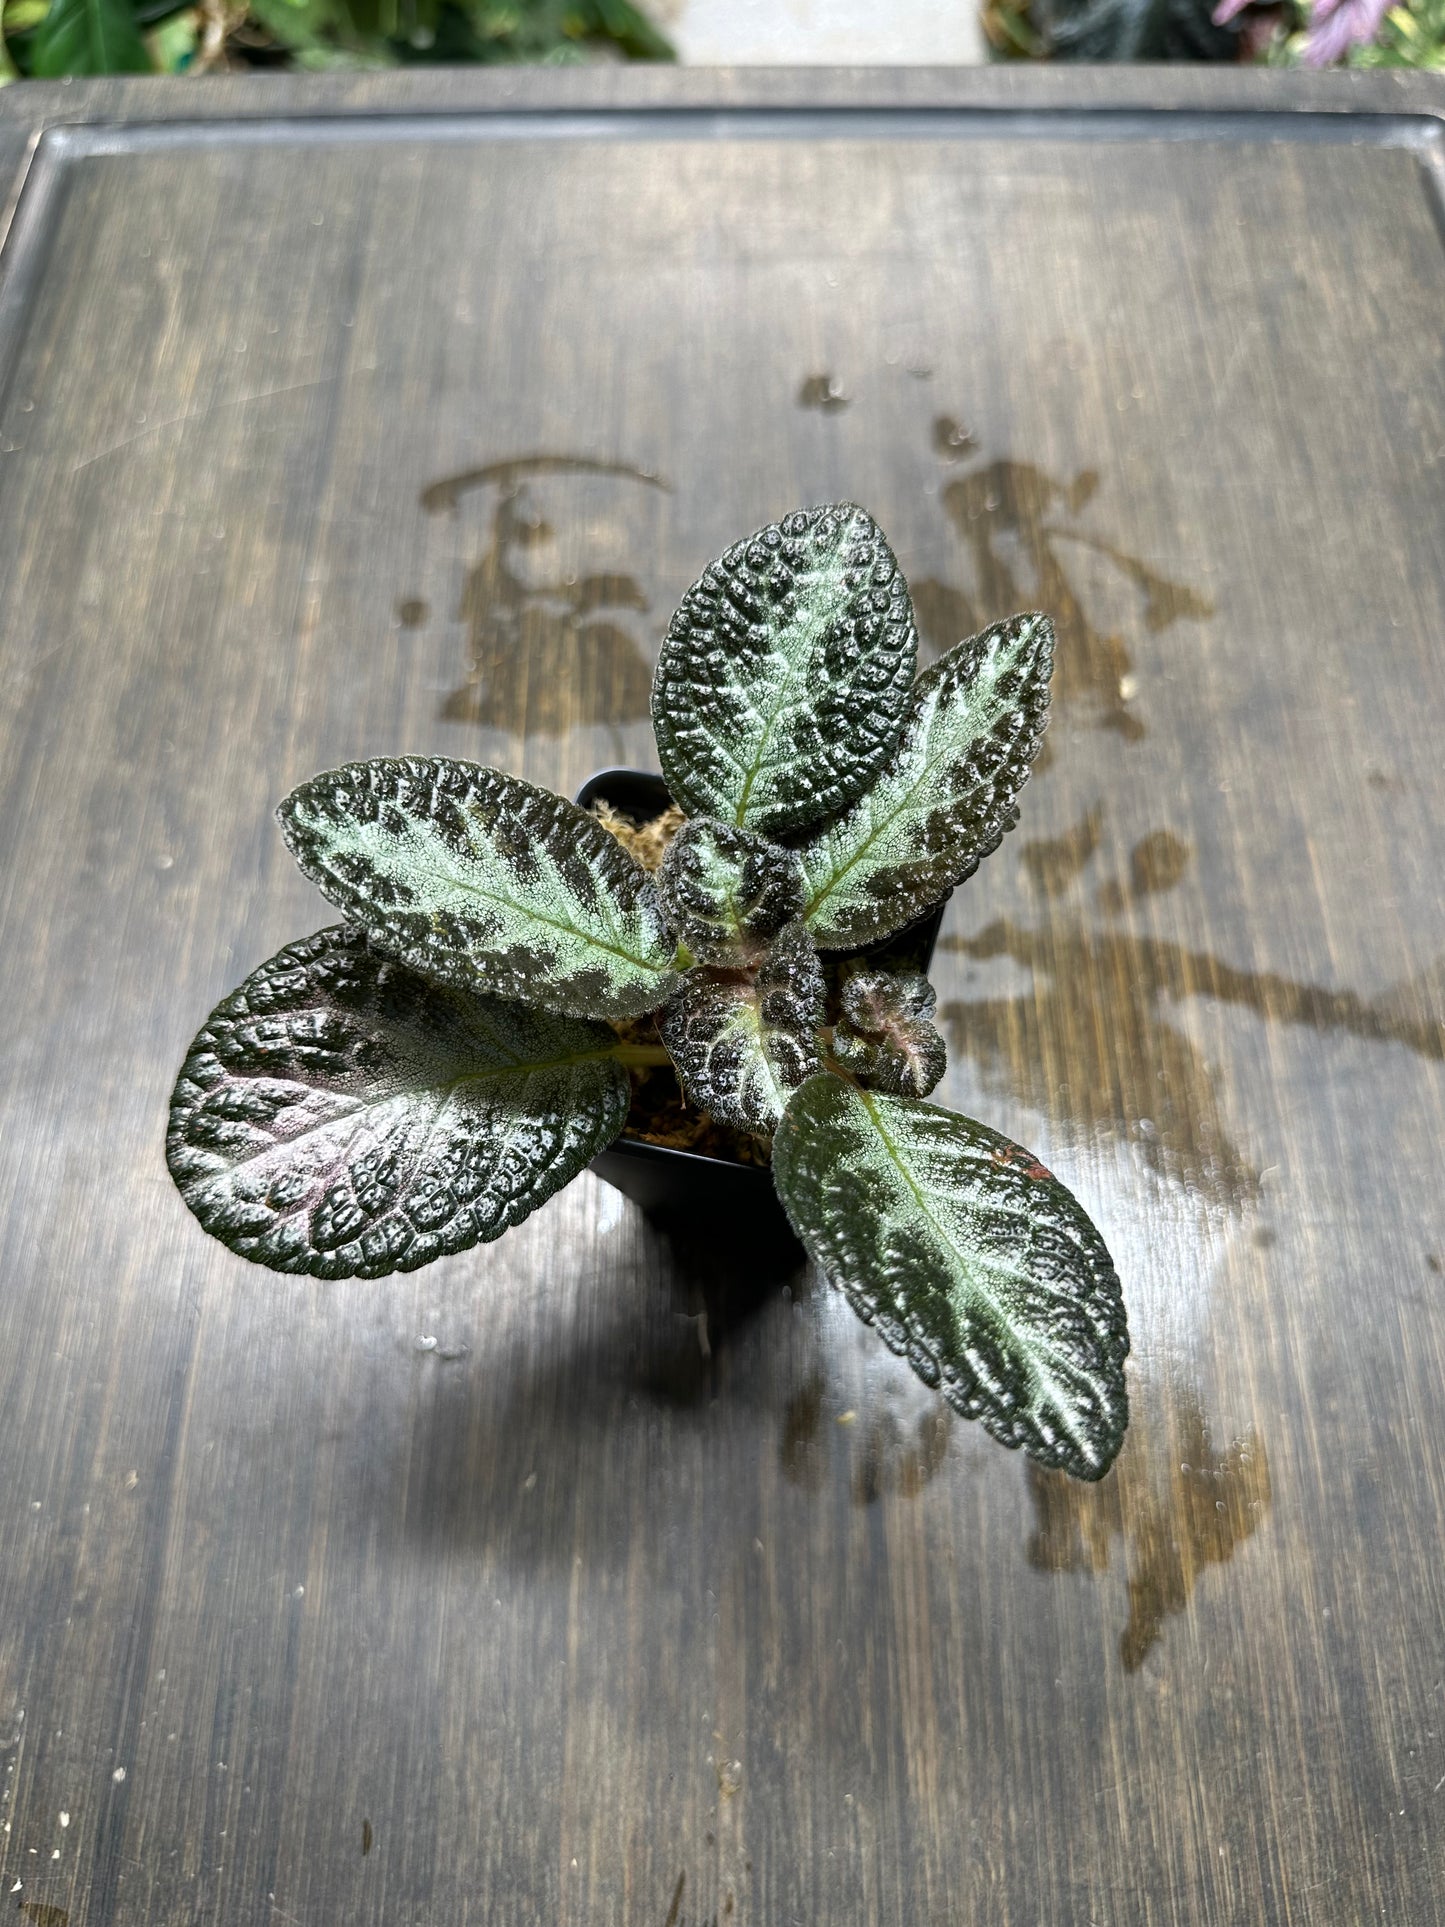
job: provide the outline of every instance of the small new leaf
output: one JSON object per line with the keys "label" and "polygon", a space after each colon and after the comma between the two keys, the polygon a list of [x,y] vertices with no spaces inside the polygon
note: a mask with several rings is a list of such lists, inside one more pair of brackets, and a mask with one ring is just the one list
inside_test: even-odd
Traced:
{"label": "small new leaf", "polygon": [[707,818],[695,818],[684,824],[670,843],[656,880],[665,913],[675,934],[700,961],[746,967],[756,965],[784,924],[797,916],[804,904],[803,868],[795,852],[779,847],[754,832]]}
{"label": "small new leaf", "polygon": [[840,993],[840,1016],[834,1031],[833,1054],[840,1065],[868,1087],[898,1096],[927,1097],[943,1075],[947,1061],[945,1041],[932,1022],[937,996],[929,981],[919,973],[900,974],[862,969],[846,977]]}
{"label": "small new leaf", "polygon": [[1130,1345],[1119,1282],[1103,1241],[1072,1195],[1020,1146],[974,1122],[928,1104],[866,1092],[824,1073],[794,1093],[774,1141],[772,1170],[794,1227],[812,1256],[866,1321],[963,1415],[978,1418],[998,1441],[1086,1481],[1102,1477],[1118,1452],[1128,1419],[1123,1365]]}
{"label": "small new leaf", "polygon": [[300,785],[277,810],[286,840],[304,873],[380,947],[436,979],[567,1014],[619,1020],[657,1008],[675,989],[674,952],[652,881],[595,818],[559,797],[497,770],[447,759],[418,757],[348,765]]}
{"label": "small new leaf", "polygon": [[689,815],[711,815],[771,836],[796,831],[845,807],[878,776],[899,738],[916,664],[917,639],[911,603],[901,570],[879,528],[861,508],[845,503],[796,512],[734,545],[688,590],[674,616],[657,665],[652,694],[652,717],[662,768],[673,795]]}
{"label": "small new leaf", "polygon": [[820,1069],[816,1032],[823,1015],[823,981],[815,948],[802,922],[795,919],[779,935],[754,980],[743,972],[696,970],[657,1021],[662,1040],[672,1058],[689,1100],[717,1121],[751,1133],[766,1134],[775,1129],[791,1092]]}
{"label": "small new leaf", "polygon": [[437,985],[373,949],[360,929],[339,925],[280,951],[218,1006],[190,1048],[172,1099],[166,1157],[184,1199],[206,1230],[239,1255],[279,1270],[335,1278],[402,1272],[501,1235],[571,1179],[622,1130],[630,1088],[610,1030]]}
{"label": "small new leaf", "polygon": [[840,818],[819,828],[800,848],[808,888],[807,921],[820,948],[849,948],[875,943],[914,920],[978,867],[1017,820],[1017,798],[1039,746],[1046,718],[1053,645],[1052,623],[1042,614],[1026,614],[1002,622],[959,644],[919,678],[898,748],[878,782]]}

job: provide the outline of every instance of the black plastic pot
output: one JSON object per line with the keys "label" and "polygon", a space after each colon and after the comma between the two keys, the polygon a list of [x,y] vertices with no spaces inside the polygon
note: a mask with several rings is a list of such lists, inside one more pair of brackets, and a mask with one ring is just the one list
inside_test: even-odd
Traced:
{"label": "black plastic pot", "polygon": [[[640,1206],[649,1217],[663,1225],[724,1237],[770,1253],[803,1257],[767,1170],[624,1136],[592,1161],[591,1170]],[[621,767],[595,772],[577,791],[575,801],[585,809],[601,799],[639,824],[650,821],[668,808],[672,800],[662,776]],[[926,972],[946,907],[946,898],[936,909],[868,954],[907,959]]]}

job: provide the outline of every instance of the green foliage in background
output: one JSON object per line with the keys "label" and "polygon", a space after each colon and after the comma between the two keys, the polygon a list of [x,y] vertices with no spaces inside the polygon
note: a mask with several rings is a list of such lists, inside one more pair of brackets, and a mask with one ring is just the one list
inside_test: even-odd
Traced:
{"label": "green foliage in background", "polygon": [[607,52],[637,59],[671,60],[671,45],[631,0],[208,0],[178,5],[175,0],[10,0],[1,13],[0,80],[119,73],[191,73],[255,67],[306,69],[385,68],[413,62],[573,62]]}
{"label": "green foliage in background", "polygon": [[1393,7],[1387,14],[1381,32],[1372,46],[1360,50],[1350,63],[1359,67],[1418,67],[1445,71],[1445,0],[1411,0],[1410,4]]}

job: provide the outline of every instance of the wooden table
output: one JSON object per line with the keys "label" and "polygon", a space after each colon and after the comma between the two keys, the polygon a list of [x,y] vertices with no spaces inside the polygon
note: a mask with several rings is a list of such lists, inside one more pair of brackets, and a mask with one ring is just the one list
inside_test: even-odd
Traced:
{"label": "wooden table", "polygon": [[[1442,646],[1445,642],[1445,84],[1420,78],[983,72],[752,76],[612,71],[23,87],[0,93],[0,164],[11,200],[0,309],[0,889],[0,1898],[40,1927],[830,1927],[1445,1922],[1445,1219],[1442,1215]],[[913,582],[928,654],[1019,605],[1052,609],[1063,637],[1049,754],[1010,842],[952,902],[936,973],[952,1057],[945,1100],[1020,1137],[1074,1185],[1112,1244],[1131,1309],[1133,1429],[1115,1474],[1095,1488],[1040,1475],[943,1411],[816,1278],[769,1284],[667,1240],[590,1175],[500,1244],[403,1279],[323,1287],[250,1269],[204,1238],[166,1179],[161,1134],[174,1069],[214,999],[285,941],[332,919],[284,854],[270,807],[296,780],[342,760],[410,749],[481,759],[568,790],[600,762],[649,762],[648,670],[674,599],[724,542],[795,504],[848,495],[881,518]]]}

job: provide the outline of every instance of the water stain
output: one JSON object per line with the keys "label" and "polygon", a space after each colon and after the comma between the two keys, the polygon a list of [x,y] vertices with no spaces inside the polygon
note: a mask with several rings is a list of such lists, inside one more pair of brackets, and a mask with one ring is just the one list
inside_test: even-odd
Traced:
{"label": "water stain", "polygon": [[685,1870],[679,1874],[665,1922],[663,1927],[677,1927],[678,1918],[685,1887]]}
{"label": "water stain", "polygon": [[1132,1142],[1156,1174],[1235,1210],[1259,1196],[1259,1174],[1230,1138],[1212,1069],[1198,1048],[1167,1020],[1168,1004],[1202,996],[1250,1010],[1263,1019],[1404,1047],[1430,1060],[1445,1057],[1444,960],[1377,999],[1303,983],[1272,973],[1249,972],[1171,942],[1119,932],[1096,932],[1079,921],[1061,920],[1037,931],[1001,919],[974,936],[944,936],[939,947],[979,962],[1005,958],[1029,969],[1034,980],[1023,995],[950,1001],[939,1013],[954,1053],[975,1063],[991,1087],[1040,1111],[1063,1140],[1111,1136]]}
{"label": "water stain", "polygon": [[68,1927],[70,1916],[68,1911],[61,1907],[36,1901],[21,1901],[18,1907],[18,1911],[40,1927]]}
{"label": "water stain", "polygon": [[813,1373],[789,1400],[785,1411],[780,1453],[781,1468],[789,1482],[808,1492],[816,1492],[822,1487],[824,1467],[821,1446],[824,1396],[825,1388],[821,1374]]}
{"label": "water stain", "polygon": [[[558,536],[547,510],[567,507],[561,480],[580,477],[664,489],[669,485],[654,473],[630,465],[552,454],[535,454],[498,461],[432,483],[422,492],[422,505],[431,513],[457,513],[463,497],[474,489],[491,492],[491,513],[480,552],[467,562],[457,612],[468,638],[466,677],[441,705],[443,719],[509,730],[521,735],[560,735],[576,725],[638,721],[650,714],[651,659],[625,618],[649,611],[649,599],[636,576],[612,570],[580,575],[545,567]],[[404,598],[397,608],[401,611],[427,609],[421,598]],[[586,518],[569,516],[569,529],[574,539]]]}
{"label": "water stain", "polygon": [[949,415],[941,415],[934,419],[932,430],[932,445],[935,453],[948,462],[955,462],[978,446],[973,434]]}
{"label": "water stain", "polygon": [[1135,1424],[1113,1472],[1101,1483],[1088,1486],[1030,1464],[1028,1477],[1036,1524],[1027,1550],[1031,1566],[1047,1572],[1107,1571],[1119,1540],[1127,1578],[1129,1610],[1118,1648],[1126,1671],[1137,1671],[1160,1638],[1166,1619],[1185,1610],[1205,1569],[1228,1562],[1242,1543],[1256,1532],[1271,1507],[1269,1457],[1254,1430],[1216,1452],[1201,1406],[1192,1396],[1163,1425]]}
{"label": "water stain", "polygon": [[1183,880],[1192,858],[1191,846],[1167,829],[1151,833],[1135,844],[1130,853],[1128,886],[1115,878],[1105,879],[1096,892],[1095,901],[1104,913],[1111,916],[1124,915],[1132,902],[1173,889]]}
{"label": "water stain", "polygon": [[873,1414],[863,1432],[851,1484],[852,1504],[866,1508],[888,1493],[911,1499],[917,1497],[944,1466],[953,1427],[953,1414],[941,1404],[922,1413],[909,1434],[893,1413],[884,1409]]}
{"label": "water stain", "polygon": [[[664,1923],[664,1927],[689,1927],[688,1918],[680,1911],[685,1888],[685,1873],[680,1873]],[[719,1927],[719,1914],[715,1911],[708,1919],[697,1918],[695,1927]],[[728,1892],[722,1912],[724,1918],[732,1915],[734,1908],[734,1896]],[[709,1831],[705,1840],[710,1847],[716,1844],[716,1837]],[[724,1785],[723,1771],[719,1769],[719,1793]],[[737,1791],[737,1786],[728,1781],[732,1793]],[[721,1793],[723,1799],[731,1797],[730,1793]]]}
{"label": "water stain", "polygon": [[935,654],[944,653],[959,641],[974,633],[980,625],[974,600],[957,588],[936,578],[925,577],[914,580],[910,585],[915,614],[921,639]]}
{"label": "water stain", "polygon": [[422,597],[405,597],[398,600],[396,607],[396,619],[404,629],[413,630],[423,627],[430,617],[430,604]]}
{"label": "water stain", "polygon": [[1144,627],[1156,633],[1181,620],[1201,621],[1213,613],[1213,603],[1203,594],[1152,569],[1146,562],[1076,522],[1100,486],[1097,471],[1084,470],[1067,482],[1028,462],[995,458],[944,486],[942,506],[970,554],[974,587],[969,592],[932,577],[913,584],[915,607],[922,635],[938,651],[1023,607],[1042,607],[1054,617],[1059,643],[1052,698],[1059,711],[1081,711],[1093,724],[1137,741],[1146,726],[1131,705],[1138,681],[1124,638],[1093,623],[1071,574],[1070,550],[1081,548],[1105,558],[1140,592]]}
{"label": "water stain", "polygon": [[[849,1486],[853,1504],[867,1508],[886,1494],[915,1499],[945,1465],[955,1416],[944,1406],[931,1406],[922,1412],[909,1430],[891,1410],[879,1409],[869,1413],[865,1424],[852,1435],[853,1468]],[[833,1426],[855,1422],[853,1412],[831,1415],[825,1408],[825,1383],[821,1372],[814,1371],[790,1398],[785,1410],[780,1452],[781,1469],[790,1483],[814,1494],[822,1488]]]}
{"label": "water stain", "polygon": [[1078,472],[1068,485],[1061,485],[1062,498],[1070,514],[1078,514],[1092,499],[1100,486],[1101,478],[1098,470],[1086,469]]}
{"label": "water stain", "polygon": [[1130,877],[1132,894],[1136,898],[1170,890],[1180,882],[1186,873],[1191,855],[1188,844],[1168,830],[1155,831],[1142,839],[1132,848],[1130,856]]}
{"label": "water stain", "polygon": [[828,413],[838,412],[850,406],[851,399],[832,375],[827,372],[806,377],[800,385],[796,398],[799,408],[814,409]]}
{"label": "water stain", "polygon": [[574,476],[588,475],[633,480],[670,492],[670,485],[658,472],[619,462],[557,453],[534,453],[497,460],[434,482],[423,489],[420,502],[427,512],[456,512],[464,495],[479,487],[494,486],[506,490],[547,475]]}
{"label": "water stain", "polygon": [[1073,826],[1058,838],[1033,838],[1018,845],[1018,854],[1033,887],[1044,897],[1052,898],[1063,894],[1097,850],[1102,826],[1102,808],[1096,804]]}

